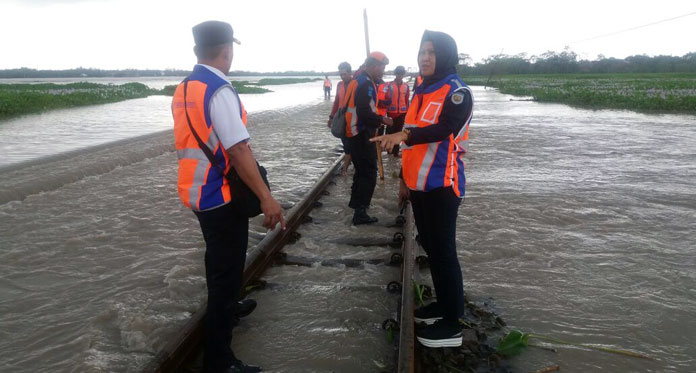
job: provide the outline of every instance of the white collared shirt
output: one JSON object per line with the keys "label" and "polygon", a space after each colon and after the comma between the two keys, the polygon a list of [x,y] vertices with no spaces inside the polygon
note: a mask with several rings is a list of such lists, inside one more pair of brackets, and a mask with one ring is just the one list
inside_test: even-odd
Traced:
{"label": "white collared shirt", "polygon": [[[224,148],[226,150],[240,142],[248,140],[250,137],[241,119],[239,98],[235,91],[230,86],[219,89],[212,97],[210,101],[210,115],[213,129]],[[200,64],[226,81],[230,81],[221,71],[211,66]]]}

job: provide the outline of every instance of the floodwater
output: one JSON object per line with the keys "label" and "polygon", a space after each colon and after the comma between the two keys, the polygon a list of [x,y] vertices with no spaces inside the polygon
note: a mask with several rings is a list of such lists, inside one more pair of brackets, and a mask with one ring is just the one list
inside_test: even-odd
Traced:
{"label": "floodwater", "polygon": [[[633,351],[653,356],[653,361],[556,345],[558,353],[532,348],[511,362],[516,371],[525,372],[557,364],[565,372],[690,372],[696,370],[696,348],[691,341],[696,329],[696,118],[692,116],[640,114],[626,111],[576,109],[561,105],[514,101],[498,92],[475,87],[475,114],[467,163],[467,195],[460,209],[457,242],[469,299],[492,304],[511,328],[580,343]],[[28,116],[0,123],[0,159],[11,159],[0,172],[0,365],[3,371],[139,371],[172,336],[204,299],[203,244],[195,217],[180,204],[175,190],[176,158],[171,148],[170,118],[167,98],[151,98]],[[389,351],[375,325],[393,310],[393,297],[380,289],[389,274],[368,266],[364,269],[278,267],[266,275],[273,286],[258,295],[259,309],[234,337],[241,358],[280,371],[296,371],[307,365],[316,371],[376,371],[376,362],[388,363]],[[296,202],[335,159],[337,142],[324,128],[330,103],[321,101],[320,82],[315,82],[316,95],[299,106],[281,107],[271,111],[251,110],[249,130],[257,157],[268,169],[273,191],[282,203]],[[100,118],[93,140],[82,140],[74,147],[69,136],[54,135],[53,145],[16,146],[23,141],[34,141],[42,131],[73,133],[63,127],[82,128],[87,112]],[[340,245],[321,248],[313,244],[328,233],[305,224],[301,241],[288,249],[303,256],[340,256]],[[267,308],[287,307],[288,318],[271,320],[284,338],[271,338],[260,327]],[[373,209],[385,220],[394,213],[389,183],[379,186]],[[345,205],[335,204],[317,210],[311,215],[348,226]],[[349,228],[348,232],[375,239],[385,233],[375,229]],[[252,222],[250,246],[264,237],[257,219]],[[327,316],[313,322],[302,315],[324,306]],[[363,259],[377,255],[366,248],[345,253]],[[329,304],[325,295],[343,291],[351,295]],[[302,335],[302,343],[282,352],[293,343],[292,335]],[[31,155],[42,147],[55,147],[39,156]],[[130,120],[114,114],[130,112]],[[329,356],[343,357],[333,365]]]}
{"label": "floodwater", "polygon": [[[129,100],[111,104],[96,105],[77,108],[55,110],[41,114],[29,115],[3,121],[0,126],[0,153],[4,155],[0,160],[0,169],[14,164],[107,143],[117,140],[126,139],[168,129],[172,127],[170,106],[171,96],[150,96],[145,98]],[[323,96],[318,96],[317,91],[321,92],[321,81],[296,84],[263,86],[273,91],[265,94],[240,94],[241,99],[248,113],[252,114],[264,111],[281,109],[304,104],[323,102]],[[165,86],[179,84],[183,78],[152,78],[139,81],[157,90]],[[88,79],[88,81],[103,84],[123,84],[131,81],[135,78],[107,79]],[[75,79],[52,79],[41,81],[60,84],[73,83]],[[1,80],[5,83],[34,83],[34,80],[16,80]],[[264,77],[244,77],[233,80],[257,81]]]}

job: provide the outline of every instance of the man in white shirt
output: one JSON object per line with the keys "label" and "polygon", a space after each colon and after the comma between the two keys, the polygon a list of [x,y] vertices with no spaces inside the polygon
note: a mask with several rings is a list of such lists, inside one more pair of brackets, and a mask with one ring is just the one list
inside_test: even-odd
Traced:
{"label": "man in white shirt", "polygon": [[[232,166],[243,181],[260,200],[265,226],[271,230],[279,223],[285,229],[282,209],[263,180],[252,152],[247,143],[250,137],[246,129],[246,112],[236,92],[226,77],[232,63],[234,38],[232,27],[225,22],[207,21],[193,27],[194,49],[198,62],[191,74],[176,90],[172,105],[176,148],[179,161],[178,189],[182,203],[193,210],[199,221],[206,244],[205,260],[208,301],[205,330],[204,372],[259,372],[260,368],[244,364],[235,356],[230,347],[233,327],[237,318],[247,316],[257,304],[252,300],[239,301],[248,241],[248,217],[235,209],[230,202],[233,192],[224,175]],[[210,151],[207,155],[202,146]]]}

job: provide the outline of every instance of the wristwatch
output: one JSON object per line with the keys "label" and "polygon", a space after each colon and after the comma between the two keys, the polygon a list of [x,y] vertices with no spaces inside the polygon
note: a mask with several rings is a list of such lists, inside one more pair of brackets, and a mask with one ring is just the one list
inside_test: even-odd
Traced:
{"label": "wristwatch", "polygon": [[410,139],[411,134],[411,130],[407,128],[404,128],[403,127],[402,132],[406,134],[407,137],[406,140],[403,141],[406,142]]}

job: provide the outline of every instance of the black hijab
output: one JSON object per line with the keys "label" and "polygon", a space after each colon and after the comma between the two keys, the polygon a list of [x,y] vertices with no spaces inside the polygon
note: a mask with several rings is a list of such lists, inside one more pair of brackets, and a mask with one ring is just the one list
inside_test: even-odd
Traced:
{"label": "black hijab", "polygon": [[456,43],[452,37],[446,33],[435,31],[425,30],[421,40],[421,47],[424,42],[429,41],[433,43],[436,56],[436,62],[435,71],[433,75],[429,77],[422,77],[424,78],[422,86],[425,87],[442,79],[451,74],[456,74],[456,67],[459,61],[457,47]]}

